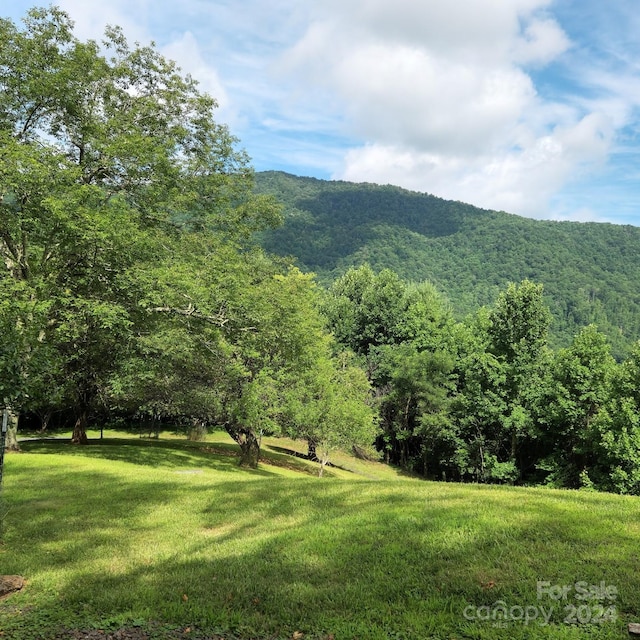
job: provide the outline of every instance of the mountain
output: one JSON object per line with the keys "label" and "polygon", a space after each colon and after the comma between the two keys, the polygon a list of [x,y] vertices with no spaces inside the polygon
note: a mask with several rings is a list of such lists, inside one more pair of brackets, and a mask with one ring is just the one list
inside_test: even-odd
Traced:
{"label": "mountain", "polygon": [[351,266],[367,262],[376,270],[389,267],[407,280],[429,280],[449,299],[457,316],[462,317],[483,305],[491,304],[506,285],[526,278],[544,284],[547,302],[553,314],[552,341],[554,346],[566,345],[581,326],[594,323],[609,336],[616,356],[622,358],[633,341],[640,339],[640,228],[613,224],[546,221],[534,220],[394,187],[304,178],[280,172],[257,172],[256,187],[260,193],[273,193],[284,205],[285,221],[282,227],[262,234],[261,241],[266,250],[279,255],[296,257],[299,267],[316,273],[320,282],[327,284]]}

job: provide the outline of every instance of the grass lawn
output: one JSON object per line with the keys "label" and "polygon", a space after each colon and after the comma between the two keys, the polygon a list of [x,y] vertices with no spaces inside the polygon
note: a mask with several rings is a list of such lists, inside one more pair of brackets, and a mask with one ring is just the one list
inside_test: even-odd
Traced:
{"label": "grass lawn", "polygon": [[123,627],[149,627],[149,637],[160,638],[172,629],[191,629],[194,638],[217,634],[233,639],[281,638],[390,640],[425,639],[625,638],[628,622],[640,622],[640,499],[587,492],[433,483],[404,477],[384,466],[343,457],[330,478],[317,479],[309,462],[286,455],[276,448],[294,448],[295,443],[265,441],[268,463],[253,471],[240,470],[230,453],[235,447],[221,436],[198,444],[168,438],[157,441],[111,437],[78,448],[61,441],[23,442],[24,453],[6,455],[1,511],[4,515],[0,561],[0,574],[20,574],[29,580],[24,589],[0,602],[0,637],[18,640],[53,637],[61,628],[114,630]]}

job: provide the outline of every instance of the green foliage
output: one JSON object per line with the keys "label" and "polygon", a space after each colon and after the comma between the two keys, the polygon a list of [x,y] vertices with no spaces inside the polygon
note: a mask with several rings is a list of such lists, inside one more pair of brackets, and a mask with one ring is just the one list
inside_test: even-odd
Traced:
{"label": "green foliage", "polygon": [[602,407],[595,415],[590,430],[592,458],[589,468],[590,479],[596,488],[623,493],[640,494],[640,401],[638,391],[640,383],[640,344],[636,344],[630,355],[613,373],[610,394],[603,400],[595,397],[592,401]]}
{"label": "green foliage", "polygon": [[479,306],[490,305],[509,283],[527,279],[544,284],[546,303],[552,314],[550,341],[554,347],[567,346],[581,327],[594,322],[610,337],[615,358],[622,359],[640,336],[640,303],[635,284],[640,278],[640,228],[594,223],[538,221],[475,207],[393,187],[302,178],[277,172],[257,173],[257,187],[260,192],[274,194],[284,203],[285,225],[262,236],[264,246],[278,254],[296,256],[303,267],[318,273],[320,280],[327,284],[351,267],[367,263],[377,272],[388,267],[404,279],[418,282],[428,280],[449,299],[458,318],[474,313]]}
{"label": "green foliage", "polygon": [[[640,246],[640,231],[631,227],[534,221],[394,188],[301,178],[276,172],[258,174],[257,191],[278,195],[285,207],[285,226],[262,235],[263,245],[278,253],[297,256],[303,265],[317,271],[321,280],[330,283],[324,309],[330,328],[339,344],[356,352],[373,384],[383,432],[377,444],[389,460],[435,477],[494,482],[546,482],[562,486],[638,492],[637,427],[634,416],[637,399],[625,389],[613,358],[622,359],[640,333],[640,308],[633,284],[640,276],[636,257]],[[467,319],[455,326],[453,312]],[[444,292],[452,303],[445,303],[438,291]],[[428,395],[438,399],[429,409]],[[455,363],[438,368],[435,361]],[[422,283],[409,285],[403,278]]]}
{"label": "green foliage", "polygon": [[[387,460],[429,477],[487,482],[549,482],[558,486],[603,488],[619,491],[637,491],[635,484],[638,471],[636,422],[630,422],[635,397],[625,400],[621,388],[632,389],[634,384],[618,377],[620,390],[612,395],[611,381],[617,370],[606,337],[591,325],[576,335],[571,347],[554,353],[546,346],[550,317],[541,286],[526,280],[502,290],[491,309],[481,309],[464,324],[453,324],[448,309],[430,285],[407,285],[389,270],[376,274],[368,265],[347,271],[328,291],[324,303],[330,327],[340,344],[354,350],[363,363],[372,383],[382,431],[377,444]],[[634,370],[630,360],[624,368],[632,378]],[[623,421],[617,424],[611,415]]]}
{"label": "green foliage", "polygon": [[[228,307],[247,308],[241,293],[249,276],[244,269],[244,281],[233,273],[243,261],[238,243],[279,219],[279,208],[270,197],[253,195],[253,175],[244,153],[235,149],[236,139],[214,119],[215,100],[197,89],[197,83],[151,47],[129,46],[119,27],[107,28],[102,46],[76,39],[69,16],[54,7],[29,11],[22,30],[7,20],[0,21],[0,253],[5,268],[0,272],[0,309],[7,342],[2,348],[0,382],[4,396],[18,409],[40,412],[60,407],[73,408],[77,418],[74,440],[82,441],[90,414],[113,407],[150,412],[158,417],[181,414],[200,421],[218,416],[221,404],[212,388],[224,377],[214,359],[239,344],[242,327],[226,325]],[[192,372],[196,363],[213,372],[207,376],[178,373],[176,366]],[[160,319],[162,313],[192,320],[181,327]],[[238,288],[220,287],[213,297],[207,288],[226,279]],[[188,332],[203,322],[214,327],[203,334]],[[186,346],[164,350],[171,339]],[[195,352],[209,346],[208,361]],[[210,261],[209,250],[227,258]],[[276,269],[263,257],[271,278]],[[206,270],[219,269],[214,279]]]}
{"label": "green foliage", "polygon": [[447,457],[451,426],[448,412],[450,395],[454,388],[452,373],[453,360],[450,354],[442,351],[419,351],[414,344],[407,342],[385,350],[378,379],[383,378],[390,388],[382,400],[381,414],[384,418],[385,436],[385,448],[388,458],[423,475],[431,475],[443,469],[443,459]]}
{"label": "green foliage", "polygon": [[458,359],[456,363],[456,393],[452,400],[451,410],[454,433],[455,456],[451,456],[443,470],[449,478],[489,482],[494,481],[493,472],[499,454],[502,460],[509,460],[509,455],[505,449],[502,425],[504,416],[508,413],[508,404],[503,392],[507,379],[504,363],[489,351],[488,317],[481,311],[471,325],[459,327],[458,334],[460,342]]}
{"label": "green foliage", "polygon": [[[337,448],[377,444],[387,460],[429,477],[490,482],[546,482],[562,486],[640,493],[639,349],[618,366],[616,362],[640,327],[632,279],[640,275],[635,257],[640,237],[632,228],[536,222],[393,188],[303,179],[271,172],[255,177],[229,130],[214,120],[215,101],[152,47],[129,46],[119,28],[108,28],[102,45],[76,40],[68,15],[55,8],[31,10],[21,30],[8,20],[0,20],[0,326],[0,400],[13,410],[39,415],[44,428],[55,411],[75,420],[73,441],[84,441],[89,420],[100,413],[142,417],[157,425],[167,421],[198,437],[221,425],[241,447],[241,463],[257,468],[262,437],[277,433],[305,439],[321,458],[321,471]],[[310,276],[255,245],[257,233],[266,247],[299,256],[304,264],[320,268],[322,280],[339,275],[324,293]],[[283,198],[286,223],[280,232],[267,230],[281,218],[273,193]]]}
{"label": "green foliage", "polygon": [[337,341],[361,356],[373,354],[378,347],[410,341],[423,350],[441,348],[445,330],[453,325],[451,310],[442,297],[430,283],[407,283],[387,268],[376,274],[368,264],[356,268],[351,268],[342,276],[333,282],[324,301],[323,310],[331,330]]}
{"label": "green foliage", "polygon": [[[228,411],[225,416],[225,425],[230,434],[237,440],[236,434],[251,441],[261,429],[271,433],[279,431],[279,421],[275,419],[284,410],[281,406],[290,386],[320,374],[318,364],[326,347],[327,339],[317,307],[317,292],[310,277],[293,268],[286,274],[273,273],[244,291],[246,305],[238,310],[248,326],[248,331],[239,331],[235,337],[231,363],[236,371],[242,371],[242,378],[227,388],[225,402]],[[266,424],[258,420],[258,413],[271,416]],[[253,399],[248,405],[247,398]]]}
{"label": "green foliage", "polygon": [[427,283],[409,285],[388,269],[377,274],[367,265],[350,270],[334,282],[327,294],[323,307],[332,333],[342,346],[352,350],[363,362],[374,388],[374,395],[378,404],[382,431],[379,443],[387,460],[423,473],[431,466],[432,452],[426,448],[426,442],[442,430],[441,421],[447,422],[445,409],[452,386],[450,376],[453,365],[452,358],[447,349],[451,344],[448,333],[453,325],[449,309],[435,290]]}
{"label": "green foliage", "polygon": [[331,358],[328,353],[315,361],[312,369],[302,372],[295,380],[291,380],[285,398],[287,433],[292,437],[305,439],[313,444],[320,464],[319,475],[321,475],[333,452],[338,449],[351,450],[352,446],[369,447],[378,433],[375,415],[369,401],[370,385],[363,370],[349,363],[344,353],[340,359]]}
{"label": "green foliage", "polygon": [[610,351],[610,345],[606,337],[591,324],[576,335],[571,346],[558,352],[552,364],[551,374],[546,383],[546,391],[542,393],[539,420],[547,440],[548,449],[552,452],[546,465],[552,472],[549,480],[562,486],[581,487],[592,472],[593,466],[599,464],[597,450],[600,437],[594,427],[594,421],[608,402],[611,395],[611,383],[616,366]]}
{"label": "green foliage", "polygon": [[499,295],[489,315],[489,336],[492,352],[506,362],[523,366],[535,360],[546,345],[551,314],[543,301],[543,286],[526,280],[518,285],[511,283]]}

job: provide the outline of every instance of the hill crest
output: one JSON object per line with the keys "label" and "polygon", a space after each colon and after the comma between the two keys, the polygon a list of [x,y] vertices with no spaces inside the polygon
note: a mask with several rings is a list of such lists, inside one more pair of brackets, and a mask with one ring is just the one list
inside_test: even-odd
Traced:
{"label": "hill crest", "polygon": [[640,337],[640,227],[607,223],[536,220],[508,213],[482,209],[475,206],[393,186],[306,178],[275,171],[256,173],[257,191],[275,195],[284,205],[285,222],[281,228],[265,233],[261,239],[263,246],[275,254],[295,257],[302,268],[316,273],[320,281],[327,284],[349,268],[367,262],[376,270],[390,268],[409,281],[429,280],[449,299],[459,318],[481,306],[491,304],[506,285],[527,278],[545,285],[546,298],[553,314],[552,334],[555,345],[567,344],[580,327],[594,322],[609,336],[618,357],[626,353],[631,343]]}

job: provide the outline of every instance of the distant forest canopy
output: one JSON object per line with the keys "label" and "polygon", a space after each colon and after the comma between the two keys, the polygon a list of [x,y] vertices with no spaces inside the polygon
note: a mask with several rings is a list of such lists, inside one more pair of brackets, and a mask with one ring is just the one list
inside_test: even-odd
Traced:
{"label": "distant forest canopy", "polygon": [[281,172],[269,171],[256,173],[257,192],[274,194],[284,205],[285,221],[281,227],[264,232],[260,240],[265,249],[279,255],[296,257],[302,269],[315,272],[320,282],[327,285],[352,266],[368,263],[376,272],[388,267],[406,280],[431,282],[450,302],[457,317],[461,318],[494,301],[507,284],[527,279],[544,284],[545,300],[553,315],[550,340],[553,347],[567,346],[583,326],[594,324],[609,337],[616,358],[623,358],[640,335],[640,228],[603,223],[584,223],[533,220],[506,213],[481,209],[470,205],[396,187],[299,177]]}

